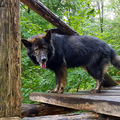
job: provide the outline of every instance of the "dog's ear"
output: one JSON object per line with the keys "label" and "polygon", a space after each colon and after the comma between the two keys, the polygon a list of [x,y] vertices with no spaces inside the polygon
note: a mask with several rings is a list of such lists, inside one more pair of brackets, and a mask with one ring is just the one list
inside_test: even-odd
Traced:
{"label": "dog's ear", "polygon": [[31,46],[32,45],[31,42],[30,42],[26,39],[22,38],[21,40],[25,47],[27,48]]}
{"label": "dog's ear", "polygon": [[44,37],[43,37],[47,42],[51,42],[51,31],[49,29],[48,31]]}

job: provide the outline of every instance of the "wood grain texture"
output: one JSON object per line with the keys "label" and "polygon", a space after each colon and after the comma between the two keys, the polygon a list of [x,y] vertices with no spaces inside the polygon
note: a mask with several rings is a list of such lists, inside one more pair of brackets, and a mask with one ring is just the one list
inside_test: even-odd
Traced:
{"label": "wood grain texture", "polygon": [[42,116],[49,115],[64,114],[74,112],[79,110],[77,110],[64,107],[57,106],[43,103],[39,103],[37,104],[22,104],[21,109],[21,115],[22,119],[24,117],[29,117]]}
{"label": "wood grain texture", "polygon": [[80,92],[72,94],[72,93],[57,94],[53,93],[31,93],[30,96],[30,100],[35,101],[41,102],[54,105],[70,108],[78,110],[82,110],[91,111],[102,114],[109,115],[113,116],[120,117],[120,112],[119,114],[120,108],[120,86],[115,87],[113,89],[111,88],[108,90],[102,90],[102,93],[92,94],[88,94],[88,91]]}
{"label": "wood grain texture", "polygon": [[95,113],[90,112],[88,113],[84,113],[74,114],[60,115],[52,115],[37,117],[26,117],[22,119],[26,120],[107,120],[106,117],[103,116]]}
{"label": "wood grain texture", "polygon": [[20,56],[21,51],[20,30],[20,17],[19,0],[4,0],[0,1],[0,117],[8,117],[12,116],[12,117],[16,116],[20,116],[21,112],[20,107],[21,109],[21,77],[21,54]]}

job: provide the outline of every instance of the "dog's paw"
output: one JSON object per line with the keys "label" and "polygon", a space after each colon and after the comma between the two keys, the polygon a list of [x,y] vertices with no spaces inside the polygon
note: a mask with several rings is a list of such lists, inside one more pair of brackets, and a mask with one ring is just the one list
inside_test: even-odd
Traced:
{"label": "dog's paw", "polygon": [[48,90],[48,93],[58,93],[58,91],[52,90]]}
{"label": "dog's paw", "polygon": [[93,90],[89,90],[89,93],[93,94],[96,93],[100,93],[100,90],[98,89],[91,89]]}
{"label": "dog's paw", "polygon": [[63,93],[65,89],[65,87],[60,87],[58,93]]}
{"label": "dog's paw", "polygon": [[65,87],[61,87],[58,89],[48,90],[48,93],[63,93],[65,89],[63,88]]}

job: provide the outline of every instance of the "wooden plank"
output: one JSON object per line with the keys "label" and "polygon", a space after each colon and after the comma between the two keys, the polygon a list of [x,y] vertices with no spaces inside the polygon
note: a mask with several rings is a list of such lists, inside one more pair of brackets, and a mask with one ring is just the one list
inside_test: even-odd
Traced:
{"label": "wooden plank", "polygon": [[[83,113],[75,114],[77,113],[72,114],[62,115],[52,115],[37,117],[26,117],[22,119],[27,120],[82,120],[80,119],[85,120],[97,120],[95,119],[107,120],[105,119],[109,117],[105,117],[99,114],[90,112],[85,112],[87,113]],[[115,120],[117,120],[116,117]]]}
{"label": "wooden plank", "polygon": [[[103,93],[96,93],[93,95],[104,96],[120,96],[120,93],[116,93],[118,92],[115,93],[113,90],[111,93],[107,92]],[[89,95],[89,91],[82,91],[80,92],[74,93],[75,96],[75,94],[78,95]],[[67,92],[66,94],[68,94]],[[92,94],[91,93],[91,95],[92,95]]]}
{"label": "wooden plank", "polygon": [[116,86],[104,88],[106,90],[120,90],[120,86],[118,85]]}
{"label": "wooden plank", "polygon": [[103,114],[115,116],[120,117],[120,112],[119,114],[120,108],[120,96],[102,96],[90,94],[89,95],[73,94],[63,94],[47,93],[31,93],[30,96],[30,100],[35,101],[42,102],[55,105],[71,108],[79,110],[82,110],[91,111]]}
{"label": "wooden plank", "polygon": [[[97,93],[93,95],[106,96],[120,96],[120,86],[112,86],[114,87],[103,88],[101,91],[101,93]],[[89,91],[87,90],[82,90],[76,93],[73,94],[84,94],[88,95],[89,93]]]}
{"label": "wooden plank", "polygon": [[[109,90],[101,90],[101,93],[96,93],[93,95],[106,96],[104,95],[109,96],[120,96],[120,90],[118,89],[119,90],[115,89],[117,90],[111,89],[107,89]],[[83,94],[88,95],[89,93],[90,92],[86,90],[82,90],[76,93],[73,94],[80,94],[85,95]]]}

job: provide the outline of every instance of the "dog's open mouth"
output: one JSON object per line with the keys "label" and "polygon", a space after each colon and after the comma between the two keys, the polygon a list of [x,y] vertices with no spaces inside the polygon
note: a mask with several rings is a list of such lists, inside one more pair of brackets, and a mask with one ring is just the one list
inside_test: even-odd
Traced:
{"label": "dog's open mouth", "polygon": [[42,62],[41,64],[40,62],[40,66],[42,69],[46,68],[46,62]]}

